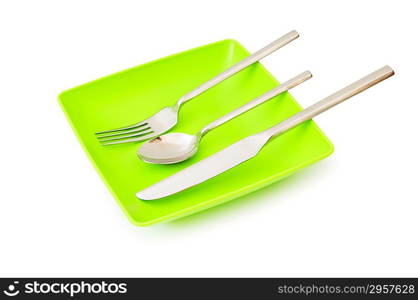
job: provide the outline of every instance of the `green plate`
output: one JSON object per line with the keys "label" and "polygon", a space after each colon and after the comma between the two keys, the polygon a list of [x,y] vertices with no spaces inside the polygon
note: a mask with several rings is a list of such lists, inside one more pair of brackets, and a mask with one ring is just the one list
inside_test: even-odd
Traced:
{"label": "green plate", "polygon": [[[140,143],[102,147],[96,139],[94,132],[127,125],[145,119],[167,105],[171,105],[183,95],[249,55],[248,51],[235,40],[224,40],[167,57],[105,77],[61,93],[59,97],[60,103],[80,141],[93,163],[126,214],[134,225],[144,226],[188,215],[233,199],[272,183],[297,170],[324,158],[332,153],[334,147],[312,120],[304,123],[271,142],[254,158],[222,174],[186,191],[156,201],[143,201],[136,198],[135,193],[214,153],[243,138],[272,126],[302,109],[289,93],[282,94],[249,112],[210,132],[202,141],[198,153],[187,161],[173,165],[155,165],[144,163],[137,158],[136,153]],[[212,121],[278,85],[278,81],[258,62],[185,104],[181,109],[178,124],[172,131],[194,133]],[[287,74],[289,78],[304,70],[296,70],[295,74]]]}

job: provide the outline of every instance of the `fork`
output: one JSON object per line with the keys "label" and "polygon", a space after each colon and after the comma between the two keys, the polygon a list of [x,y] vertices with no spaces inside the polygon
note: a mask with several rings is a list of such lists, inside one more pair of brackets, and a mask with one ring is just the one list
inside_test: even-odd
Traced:
{"label": "fork", "polygon": [[179,110],[183,104],[212,87],[242,70],[270,54],[284,46],[299,37],[298,31],[293,30],[246,58],[226,70],[208,81],[197,87],[197,88],[181,97],[175,104],[164,108],[152,116],[142,121],[128,126],[99,132],[95,133],[102,145],[109,145],[143,141],[158,136],[174,127],[177,123]]}

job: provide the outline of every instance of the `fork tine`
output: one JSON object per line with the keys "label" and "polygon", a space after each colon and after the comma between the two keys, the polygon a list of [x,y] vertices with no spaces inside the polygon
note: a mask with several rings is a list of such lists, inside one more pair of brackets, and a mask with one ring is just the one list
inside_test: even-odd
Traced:
{"label": "fork tine", "polygon": [[101,139],[100,142],[106,142],[110,141],[119,140],[125,139],[133,137],[141,137],[153,133],[153,131],[151,129],[150,131],[144,132],[135,133],[127,135],[123,135],[111,138],[105,139]]}
{"label": "fork tine", "polygon": [[110,130],[97,132],[94,134],[99,135],[101,135],[102,134],[115,132],[129,130],[129,129],[133,129],[137,128],[142,127],[148,124],[148,123],[144,122],[146,123],[139,124],[137,123],[126,127],[122,127]]}
{"label": "fork tine", "polygon": [[143,128],[143,127],[136,128],[129,130],[122,131],[114,133],[103,135],[97,136],[98,139],[104,139],[106,138],[120,136],[128,134],[139,133],[145,131],[149,129],[151,129],[152,128],[148,126],[148,127]]}
{"label": "fork tine", "polygon": [[147,140],[154,136],[151,135],[150,137],[149,134],[153,132],[149,132],[146,136],[140,136],[136,138],[132,138],[128,139],[115,141],[111,142],[103,142],[102,145],[105,146],[119,144],[135,142],[139,142]]}

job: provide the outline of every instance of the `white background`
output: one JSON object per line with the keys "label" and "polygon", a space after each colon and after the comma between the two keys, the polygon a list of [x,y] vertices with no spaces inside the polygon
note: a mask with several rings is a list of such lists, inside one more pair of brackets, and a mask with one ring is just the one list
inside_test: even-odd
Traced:
{"label": "white background", "polygon": [[[115,1],[15,1],[0,3],[0,119],[1,131],[0,164],[0,276],[418,276],[418,201],[417,96],[418,22],[416,1]],[[392,65],[397,75],[315,119],[334,144],[336,149],[331,157],[263,190],[195,215],[173,222],[142,228],[131,225],[107,190],[79,145],[55,98],[63,90],[154,59],[226,38],[236,38],[252,52],[292,29],[300,31],[300,38],[262,62],[281,81],[308,68],[315,78],[291,92],[301,104],[306,106],[385,64]]]}

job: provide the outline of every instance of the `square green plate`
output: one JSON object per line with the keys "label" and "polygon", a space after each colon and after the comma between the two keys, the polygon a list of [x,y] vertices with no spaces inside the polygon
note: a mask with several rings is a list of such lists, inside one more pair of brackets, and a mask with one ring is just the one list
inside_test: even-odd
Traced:
{"label": "square green plate", "polygon": [[[126,214],[135,225],[144,226],[188,215],[233,199],[272,183],[297,170],[324,158],[332,153],[334,147],[313,121],[304,123],[271,142],[254,158],[218,176],[190,189],[160,200],[150,201],[143,201],[136,198],[135,193],[220,150],[245,137],[264,130],[302,109],[289,93],[282,94],[262,105],[222,126],[205,136],[196,155],[187,161],[173,165],[155,165],[144,163],[137,158],[136,153],[140,143],[102,147],[96,139],[94,132],[124,126],[145,119],[167,105],[171,105],[184,94],[249,55],[248,51],[235,40],[224,40],[157,60],[114,74],[63,92],[59,97],[60,103],[81,143],[93,163]],[[278,85],[278,81],[258,62],[185,104],[180,111],[179,123],[172,131],[194,133],[215,119],[225,114]],[[289,78],[304,70],[297,70],[295,74],[289,74]]]}

